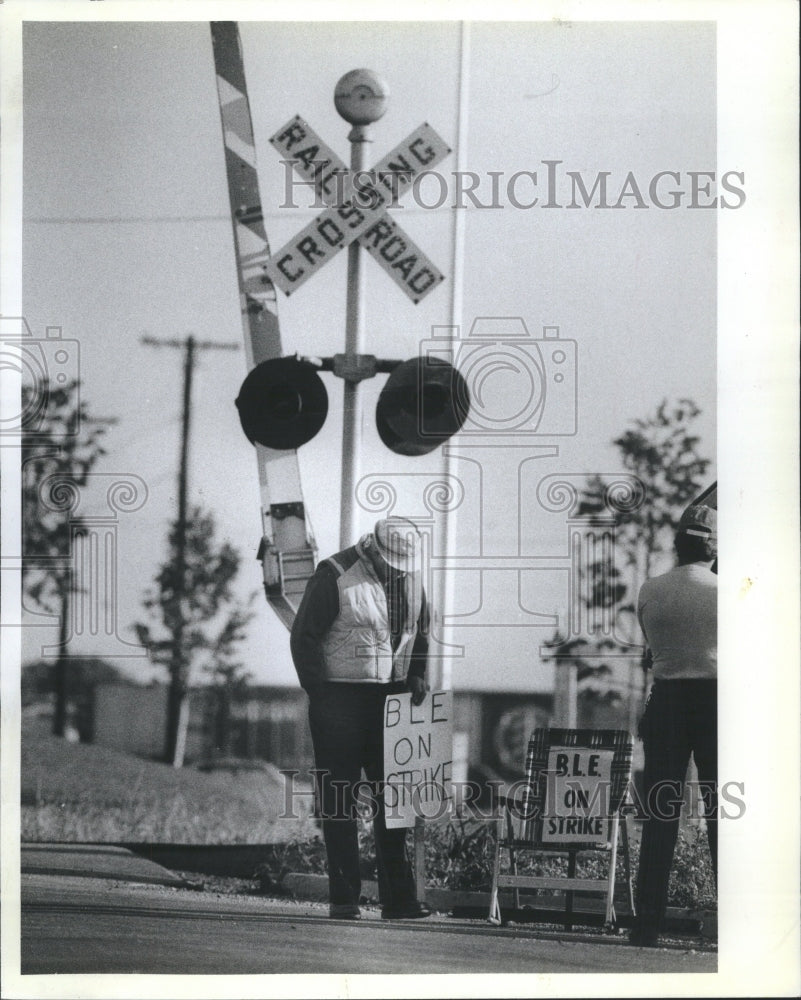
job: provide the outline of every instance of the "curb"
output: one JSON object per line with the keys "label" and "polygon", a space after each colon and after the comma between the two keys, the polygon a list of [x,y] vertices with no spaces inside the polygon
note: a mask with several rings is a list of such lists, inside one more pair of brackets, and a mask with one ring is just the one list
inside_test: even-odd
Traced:
{"label": "curb", "polygon": [[272,855],[274,845],[194,845],[139,843],[117,843],[115,845],[167,868],[225,877],[252,878],[258,866],[269,861]]}
{"label": "curb", "polygon": [[[138,843],[121,843],[115,845],[168,868],[208,875],[227,876],[251,879],[259,866],[269,861],[274,845],[189,845]],[[426,891],[427,903],[441,912],[448,913],[455,909],[473,912],[482,917],[489,909],[489,893],[441,889],[430,887]],[[669,906],[666,915],[666,930],[698,932],[705,940],[717,940],[717,910],[694,910]],[[294,872],[284,876],[282,887],[298,900],[328,902],[328,876]],[[574,903],[574,914],[596,915],[604,909],[602,901],[578,897]],[[564,908],[563,897],[544,896],[538,897],[545,908],[560,911]],[[378,887],[375,881],[364,880],[362,884],[363,896],[378,901]],[[627,906],[617,906],[624,924],[629,915]],[[501,900],[512,906],[512,893],[501,893]]]}
{"label": "curb", "polygon": [[[489,910],[490,893],[484,892],[451,890],[427,887],[424,900],[435,910],[441,913],[453,912],[455,916],[485,918]],[[669,906],[666,913],[665,932],[699,933],[706,940],[717,940],[717,911],[693,910]],[[296,900],[328,902],[328,876],[294,872],[286,875],[280,885]],[[574,904],[574,917],[586,916],[588,925],[595,925],[603,912],[603,901],[578,898]],[[537,897],[543,909],[531,912],[552,913],[556,919],[565,911],[563,898],[553,895]],[[368,901],[378,901],[378,886],[376,882],[365,880],[362,884],[362,897]],[[621,926],[630,926],[631,918],[627,909],[619,909]],[[501,891],[500,900],[510,908],[513,904],[513,893]],[[580,918],[574,923],[581,924]]]}
{"label": "curb", "polygon": [[170,886],[174,888],[199,889],[202,883],[182,877],[166,867],[116,845],[104,845],[22,842],[20,852],[20,873],[27,875],[65,876],[135,882],[142,884]]}

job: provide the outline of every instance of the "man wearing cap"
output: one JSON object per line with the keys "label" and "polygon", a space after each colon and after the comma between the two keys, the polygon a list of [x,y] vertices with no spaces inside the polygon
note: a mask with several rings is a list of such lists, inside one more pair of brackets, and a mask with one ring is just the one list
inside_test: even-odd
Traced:
{"label": "man wearing cap", "polygon": [[315,756],[317,793],[328,860],[330,917],[358,920],[361,885],[356,816],[356,795],[363,768],[372,798],[380,899],[383,918],[410,919],[429,916],[430,909],[416,898],[415,880],[406,852],[406,829],[386,829],[380,784],[383,780],[383,714],[386,695],[410,690],[414,705],[422,704],[427,691],[425,676],[428,647],[428,609],[422,582],[421,537],[413,521],[396,516],[378,521],[373,530],[352,546],[322,561],[308,584],[291,631],[291,652],[301,685],[309,696],[309,718]]}
{"label": "man wearing cap", "polygon": [[707,506],[690,506],[681,517],[674,540],[678,565],[666,574],[645,581],[638,597],[638,616],[652,661],[654,680],[639,728],[645,751],[644,785],[646,817],[643,827],[637,886],[637,921],[629,939],[633,945],[656,946],[666,910],[669,878],[677,835],[686,772],[692,752],[698,773],[714,872],[717,879],[717,578],[711,567],[717,556],[716,510]]}

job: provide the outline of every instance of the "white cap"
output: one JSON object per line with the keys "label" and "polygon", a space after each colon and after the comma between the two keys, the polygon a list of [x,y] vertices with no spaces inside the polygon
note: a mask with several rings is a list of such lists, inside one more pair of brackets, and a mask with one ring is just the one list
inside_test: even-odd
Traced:
{"label": "white cap", "polygon": [[415,524],[409,519],[402,517],[390,517],[379,521],[374,525],[373,534],[377,549],[382,558],[393,568],[406,572],[420,571],[421,567],[422,538]]}

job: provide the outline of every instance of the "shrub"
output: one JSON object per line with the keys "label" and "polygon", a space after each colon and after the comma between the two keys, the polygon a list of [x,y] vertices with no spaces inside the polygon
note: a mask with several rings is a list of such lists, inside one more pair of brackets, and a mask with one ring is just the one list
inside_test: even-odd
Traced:
{"label": "shrub", "polygon": [[717,907],[717,893],[706,834],[694,826],[684,837],[680,834],[674,855],[669,890],[669,905],[694,909],[708,909]]}
{"label": "shrub", "polygon": [[128,842],[158,842],[196,844],[268,843],[308,837],[312,823],[307,819],[281,819],[286,793],[276,769],[203,773],[189,766],[178,770],[166,764],[143,760],[108,747],[86,744],[71,744],[47,734],[23,732],[22,747],[21,815],[22,839],[28,841]]}
{"label": "shrub", "polygon": [[296,839],[283,844],[270,845],[266,860],[257,867],[254,876],[259,882],[261,891],[273,895],[284,895],[286,891],[282,884],[285,876],[291,872],[300,872],[306,874],[325,874],[327,871],[324,844],[318,839],[304,840]]}
{"label": "shrub", "polygon": [[[458,818],[445,823],[427,824],[425,835],[426,882],[428,886],[456,891],[489,892],[495,847],[495,824]],[[705,834],[694,827],[685,832],[681,832],[677,841],[669,887],[668,905],[692,909],[716,908],[716,888]],[[307,847],[295,842],[287,846],[282,861],[286,871],[326,872],[323,843],[318,842],[312,858]],[[518,856],[518,869],[521,874],[564,877],[567,871],[567,857],[524,852]],[[375,878],[375,849],[371,825],[359,820],[360,852],[363,878]],[[589,878],[607,878],[609,856],[598,852],[588,852],[579,856],[577,874]],[[636,877],[639,858],[639,840],[632,837],[630,848],[632,875]],[[618,886],[622,887],[625,872],[622,851],[618,851],[617,864]],[[305,865],[293,868],[292,864]]]}

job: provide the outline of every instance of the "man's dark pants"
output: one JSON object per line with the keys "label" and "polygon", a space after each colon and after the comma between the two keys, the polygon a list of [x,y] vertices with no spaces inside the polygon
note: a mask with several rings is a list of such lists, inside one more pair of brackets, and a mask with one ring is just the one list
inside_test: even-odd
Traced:
{"label": "man's dark pants", "polygon": [[329,900],[331,904],[359,904],[361,885],[354,786],[358,786],[363,768],[373,797],[375,815],[373,826],[376,848],[380,900],[383,906],[406,904],[416,899],[415,879],[406,854],[406,829],[387,829],[382,798],[378,784],[383,781],[383,714],[386,695],[405,691],[404,684],[383,684],[328,682],[310,699],[309,718],[315,756],[317,792],[329,867]]}
{"label": "man's dark pants", "polygon": [[637,885],[638,922],[640,927],[657,932],[661,929],[666,910],[670,872],[678,832],[685,777],[691,753],[695,761],[704,808],[712,864],[717,880],[717,683],[714,679],[655,681],[639,729],[645,752],[644,789],[647,817],[643,826]]}

